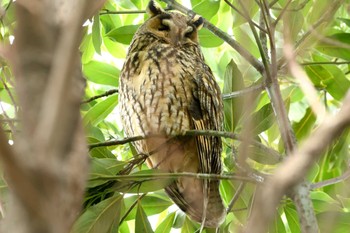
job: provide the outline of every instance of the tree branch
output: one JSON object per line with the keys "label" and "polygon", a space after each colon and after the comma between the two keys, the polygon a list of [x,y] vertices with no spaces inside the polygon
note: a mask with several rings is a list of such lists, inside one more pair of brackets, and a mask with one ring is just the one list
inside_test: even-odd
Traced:
{"label": "tree branch", "polygon": [[293,152],[292,155],[279,166],[272,177],[267,179],[266,185],[259,188],[259,194],[253,206],[251,217],[245,229],[245,232],[254,233],[262,233],[267,231],[267,222],[271,222],[274,216],[276,208],[284,194],[294,186],[301,182],[311,167],[323,154],[331,143],[343,133],[350,125],[350,91],[344,99],[343,105],[339,112],[335,115],[326,120],[302,143],[301,147]]}

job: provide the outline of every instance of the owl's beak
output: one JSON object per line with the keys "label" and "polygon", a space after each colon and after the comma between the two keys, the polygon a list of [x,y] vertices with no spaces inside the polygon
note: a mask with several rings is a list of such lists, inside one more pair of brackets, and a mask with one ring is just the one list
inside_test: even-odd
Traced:
{"label": "owl's beak", "polygon": [[182,34],[181,30],[173,30],[175,29],[171,30],[169,36],[172,44],[176,47],[180,46],[181,44],[181,42],[183,38],[183,32]]}

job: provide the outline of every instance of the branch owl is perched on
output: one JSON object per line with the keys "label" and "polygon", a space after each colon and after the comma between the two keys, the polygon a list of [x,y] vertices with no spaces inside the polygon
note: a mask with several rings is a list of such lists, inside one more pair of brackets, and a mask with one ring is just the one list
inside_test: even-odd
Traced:
{"label": "branch owl is perched on", "polygon": [[[212,173],[221,174],[221,160],[220,156],[222,147],[220,138],[211,136],[198,136],[194,137],[182,136],[188,130],[221,130],[223,118],[223,107],[220,90],[209,67],[205,63],[198,41],[197,31],[202,27],[203,19],[197,15],[191,18],[176,12],[166,12],[158,5],[154,1],[150,1],[147,10],[150,17],[137,31],[131,43],[125,63],[120,76],[120,107],[123,124],[127,136],[132,136],[156,134],[164,137],[153,137],[133,143],[139,154],[149,154],[147,165],[151,168],[155,168],[168,172]],[[225,218],[225,209],[219,191],[219,180],[204,180],[188,177],[184,177],[177,180],[165,189],[167,193],[176,204],[194,220],[203,223],[207,227],[218,227]]]}

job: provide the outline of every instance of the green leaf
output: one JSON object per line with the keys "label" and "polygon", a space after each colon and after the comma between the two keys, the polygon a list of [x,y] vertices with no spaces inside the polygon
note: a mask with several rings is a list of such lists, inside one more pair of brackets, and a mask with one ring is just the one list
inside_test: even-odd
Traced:
{"label": "green leaf", "polygon": [[[238,9],[242,12],[246,11],[244,10],[245,8],[248,12],[248,17],[252,19],[253,19],[255,15],[258,11],[259,10],[259,6],[260,5],[256,4],[255,0],[251,0],[239,1],[235,0],[233,4],[234,6],[238,6]],[[233,9],[231,9],[231,10],[233,17],[233,23],[232,27],[234,28],[241,25],[242,24],[247,22],[247,20],[239,14]],[[241,4],[241,2],[244,6],[244,9],[242,9]]]}
{"label": "green leaf", "polygon": [[152,227],[151,226],[149,222],[146,214],[144,211],[140,202],[138,202],[137,209],[136,217],[135,222],[135,232],[146,233],[153,233]]}
{"label": "green leaf", "polygon": [[274,165],[278,163],[282,160],[282,156],[276,151],[268,147],[260,147],[255,145],[251,145],[249,149],[250,153],[249,154],[249,158],[259,163],[267,165]]}
{"label": "green leaf", "polygon": [[342,209],[340,205],[340,203],[335,200],[330,196],[326,193],[322,191],[314,191],[310,192],[310,197],[312,200],[315,212],[317,213],[321,213],[327,211],[342,211]]}
{"label": "green leaf", "polygon": [[[350,33],[339,33],[333,35],[326,38],[328,40],[322,40],[316,47],[319,51],[327,55],[344,59],[345,60],[350,60]],[[341,46],[341,44],[344,44],[348,47]]]}
{"label": "green leaf", "polygon": [[91,108],[85,115],[83,119],[85,125],[89,123],[94,126],[95,126],[100,122],[106,118],[113,110],[116,106],[118,102],[118,97],[117,95],[113,95],[108,97],[104,100],[98,103]]}
{"label": "green leaf", "polygon": [[[100,20],[104,28],[106,33],[113,29],[121,26],[122,24],[120,15],[116,14],[103,14],[105,15],[100,15]],[[106,1],[103,8],[108,10],[111,11],[115,11],[116,9],[114,5],[113,5],[111,1]]]}
{"label": "green leaf", "polygon": [[[225,100],[224,101],[224,108],[225,126],[225,130],[228,131],[233,132],[237,125],[242,115],[243,109],[243,105],[244,99],[241,97]],[[235,62],[232,59],[228,65],[227,65],[224,77],[224,83],[223,94],[227,94],[244,88],[244,83],[242,75]]]}
{"label": "green leaf", "polygon": [[108,85],[116,87],[118,87],[119,83],[119,77],[120,71],[115,67],[109,64],[103,62],[95,61],[91,61],[88,63],[83,65],[83,73],[89,81],[99,84]]}
{"label": "green leaf", "polygon": [[155,231],[155,233],[169,233],[171,230],[174,220],[175,216],[175,212],[172,213],[167,215],[167,216],[157,228]]}
{"label": "green leaf", "polygon": [[98,54],[101,54],[101,48],[102,40],[101,35],[100,22],[99,11],[94,17],[93,21],[92,30],[92,40],[95,50]]}
{"label": "green leaf", "polygon": [[126,51],[123,45],[119,43],[113,41],[108,37],[103,37],[103,42],[106,48],[110,54],[117,58],[123,58],[123,60],[126,56]]}
{"label": "green leaf", "polygon": [[282,211],[277,211],[279,212],[275,215],[275,218],[273,224],[270,225],[269,229],[269,233],[283,233],[287,232],[284,224],[282,219],[281,218],[281,213],[278,213]]}
{"label": "green leaf", "polygon": [[130,174],[131,175],[139,176],[141,178],[136,178],[136,177],[132,180],[118,180],[114,188],[120,192],[135,193],[144,193],[156,191],[164,188],[170,185],[175,179],[176,178],[171,178],[167,177],[163,178],[156,175],[158,174],[162,174],[165,172],[158,170],[154,169],[150,169],[148,170],[144,170]]}
{"label": "green leaf", "polygon": [[141,25],[127,25],[117,28],[116,28],[107,33],[106,36],[107,36],[116,41],[121,43],[129,45],[135,33],[139,27]]}
{"label": "green leaf", "polygon": [[306,112],[303,118],[298,122],[293,124],[293,127],[296,137],[298,140],[299,141],[306,137],[311,131],[313,129],[316,118],[311,109],[312,108],[307,108]]}
{"label": "green leaf", "polygon": [[242,27],[235,27],[233,31],[235,39],[246,49],[255,57],[257,58],[261,57],[260,52],[256,43],[251,34],[248,33],[246,28]]}
{"label": "green leaf", "polygon": [[90,177],[88,182],[87,187],[91,188],[105,183],[109,181],[105,179],[98,179],[108,176],[112,176],[116,174],[121,170],[124,168],[127,163],[122,161],[117,161],[116,159],[104,158],[106,159],[96,158],[91,158],[91,164]]}
{"label": "green leaf", "polygon": [[274,113],[271,104],[266,104],[266,105],[262,107],[259,111],[255,112],[252,117],[252,122],[254,123],[253,134],[253,135],[257,135],[262,132],[263,132],[272,126],[275,121]]}
{"label": "green leaf", "polygon": [[197,228],[198,229],[195,224],[196,223],[193,223],[187,216],[186,219],[181,229],[181,233],[191,233],[196,232]]}
{"label": "green leaf", "polygon": [[346,18],[339,18],[337,19],[343,22],[349,27],[350,27],[350,19]]}
{"label": "green leaf", "polygon": [[202,16],[208,20],[209,20],[215,15],[216,15],[219,9],[220,5],[220,0],[205,0],[207,1],[203,1],[195,6],[193,9],[193,11]]}
{"label": "green leaf", "polygon": [[85,64],[91,61],[94,55],[95,51],[94,46],[92,42],[92,35],[90,34],[86,35],[84,36],[86,37],[84,37],[80,47],[80,51],[82,52],[82,58],[81,60],[84,68],[84,64]]}
{"label": "green leaf", "polygon": [[[91,156],[91,157],[98,158],[114,158],[115,160],[115,156],[105,147],[95,147],[89,152]],[[90,136],[86,138],[88,139],[87,140],[88,144],[98,143],[102,142],[100,140]]]}
{"label": "green leaf", "polygon": [[224,41],[220,38],[213,34],[212,32],[205,28],[202,28],[198,33],[199,38],[199,42],[201,46],[205,47],[209,47],[211,48],[213,47],[217,47],[221,45]]}
{"label": "green leaf", "polygon": [[333,66],[325,65],[316,65],[314,66],[307,66],[305,69],[312,82],[313,82],[316,87],[324,88],[336,99],[340,101],[343,97],[347,92],[350,87],[350,82],[345,76],[343,72],[338,68]]}
{"label": "green leaf", "polygon": [[285,215],[291,232],[295,233],[299,233],[301,232],[300,228],[298,215],[295,209],[287,206],[285,206],[284,209]]}
{"label": "green leaf", "polygon": [[[163,197],[159,195],[153,194],[148,194],[148,195],[142,198],[141,201],[142,206],[147,216],[151,216],[162,212],[172,205],[173,205],[173,202],[166,196]],[[130,208],[135,201],[138,201],[139,197],[138,195],[134,195],[128,197],[124,199],[126,209]],[[128,221],[136,218],[136,209],[134,208],[128,215],[125,220]]]}
{"label": "green leaf", "polygon": [[120,213],[123,197],[118,194],[115,196],[107,199],[95,205],[88,208],[78,219],[74,225],[71,233],[109,233],[112,228],[115,229],[117,228],[119,224]]}
{"label": "green leaf", "polygon": [[[285,24],[289,24],[289,29],[292,41],[294,41],[297,39],[298,35],[302,29],[304,22],[304,18],[305,18],[302,12],[300,11],[290,11],[288,15],[288,17],[284,17],[283,23]],[[288,8],[297,8],[299,3],[300,2],[296,1],[290,4]]]}

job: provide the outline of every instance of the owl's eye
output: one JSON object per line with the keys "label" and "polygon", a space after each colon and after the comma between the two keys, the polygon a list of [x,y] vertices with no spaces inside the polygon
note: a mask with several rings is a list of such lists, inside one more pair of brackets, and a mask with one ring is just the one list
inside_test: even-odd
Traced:
{"label": "owl's eye", "polygon": [[159,16],[160,22],[158,29],[160,31],[170,31],[171,17],[169,14],[163,14]]}
{"label": "owl's eye", "polygon": [[185,35],[186,37],[190,37],[192,34],[194,30],[195,29],[191,26],[189,26],[186,28]]}
{"label": "owl's eye", "polygon": [[160,25],[158,28],[159,31],[169,31],[170,29],[171,28],[167,25],[161,24]]}

